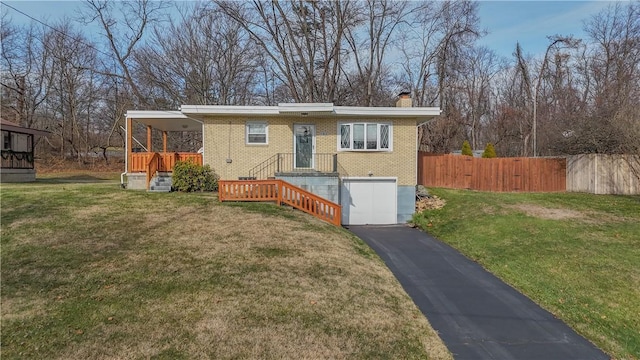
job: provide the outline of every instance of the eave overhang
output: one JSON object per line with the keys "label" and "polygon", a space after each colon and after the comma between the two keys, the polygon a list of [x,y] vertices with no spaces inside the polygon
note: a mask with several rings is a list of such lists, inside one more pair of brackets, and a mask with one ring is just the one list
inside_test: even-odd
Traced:
{"label": "eave overhang", "polygon": [[179,111],[158,111],[136,110],[130,110],[125,115],[126,118],[130,118],[138,122],[156,129],[169,132],[182,131],[192,132],[195,131],[202,131],[202,123],[198,120],[189,117]]}
{"label": "eave overhang", "polygon": [[28,134],[36,136],[46,136],[51,133],[47,131],[30,128],[23,127],[19,125],[9,121],[0,118],[0,129],[3,130],[8,131],[25,134]]}
{"label": "eave overhang", "polygon": [[409,108],[393,107],[365,107],[335,106],[331,103],[299,103],[295,104],[280,104],[277,106],[234,106],[202,105],[182,105],[181,112],[186,115],[199,117],[206,116],[247,116],[256,117],[263,116],[267,117],[272,116],[279,116],[304,117],[308,116],[315,117],[356,118],[408,118],[415,119],[419,121],[427,120],[441,114],[441,110],[436,107],[413,107]]}

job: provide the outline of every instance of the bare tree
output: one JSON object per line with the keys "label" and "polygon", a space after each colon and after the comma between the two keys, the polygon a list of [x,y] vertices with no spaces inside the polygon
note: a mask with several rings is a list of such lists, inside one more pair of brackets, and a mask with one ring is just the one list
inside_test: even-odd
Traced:
{"label": "bare tree", "polygon": [[251,37],[265,54],[274,70],[274,75],[280,83],[288,88],[291,100],[297,102],[311,102],[336,101],[336,93],[342,71],[342,56],[344,33],[346,28],[353,25],[352,2],[346,1],[297,1],[283,2],[271,1],[233,2],[217,1],[219,10],[237,22]]}
{"label": "bare tree", "polygon": [[174,106],[184,103],[205,104],[251,104],[257,78],[257,73],[261,63],[260,54],[255,45],[237,23],[224,15],[214,12],[208,4],[199,4],[194,7],[183,9],[181,13],[181,19],[177,21],[172,20],[167,26],[155,28],[152,43],[136,52],[135,57],[139,73],[137,77],[147,87],[156,87],[169,96]]}
{"label": "bare tree", "polygon": [[408,3],[384,0],[368,0],[357,3],[357,12],[358,26],[345,27],[345,38],[350,49],[351,61],[349,65],[354,69],[351,73],[345,68],[347,81],[350,93],[353,98],[354,105],[369,106],[378,105],[384,101],[379,94],[384,92],[385,87],[383,83],[387,60],[386,56],[390,46],[398,37],[398,31],[409,15]]}
{"label": "bare tree", "polygon": [[459,77],[467,66],[463,60],[468,52],[473,48],[475,42],[483,33],[479,28],[479,21],[477,4],[469,1],[445,1],[433,3],[427,2],[418,4],[416,8],[412,9],[413,19],[403,38],[405,45],[401,46],[403,68],[405,72],[401,77],[403,85],[414,93],[417,106],[438,106],[443,109],[443,115],[434,121],[422,127],[419,131],[422,148],[437,152],[448,152],[459,146],[464,138],[465,116],[462,108],[466,106],[460,94],[460,85],[465,79]]}
{"label": "bare tree", "polygon": [[610,154],[623,153],[638,154],[640,140],[636,134],[640,133],[640,40],[640,2],[632,2],[625,5],[615,3],[585,22],[585,30],[589,37],[586,49],[581,55],[581,62],[574,70],[575,76],[579,77],[585,104],[582,118],[565,131],[565,136],[557,145],[558,150],[564,153],[606,153]]}
{"label": "bare tree", "polygon": [[27,127],[38,127],[43,128],[44,124],[39,123],[37,113],[46,98],[49,89],[45,79],[47,72],[46,62],[50,55],[44,45],[36,39],[42,38],[43,29],[32,25],[23,28],[19,28],[10,23],[5,12],[2,17],[0,45],[2,58],[0,80],[2,87],[2,95],[1,100],[3,116],[14,115],[8,119]]}
{"label": "bare tree", "polygon": [[[456,76],[460,95],[462,95],[460,106],[465,122],[467,136],[473,149],[480,149],[486,145],[480,142],[483,136],[483,129],[492,114],[491,112],[494,101],[495,102],[492,90],[493,83],[493,79],[497,74],[503,70],[503,66],[494,51],[484,47],[475,47],[463,54],[464,58],[462,62],[466,65],[460,69],[460,73]],[[493,140],[489,140],[484,143],[492,141]]]}
{"label": "bare tree", "polygon": [[133,64],[132,57],[134,50],[138,46],[149,27],[158,22],[162,21],[165,15],[163,11],[168,8],[169,4],[163,1],[142,0],[117,2],[104,0],[86,0],[86,9],[81,17],[85,23],[97,22],[102,27],[107,44],[118,66],[118,72],[110,75],[122,77],[126,82],[139,103],[143,105],[149,103],[134,80],[132,68]]}
{"label": "bare tree", "polygon": [[48,128],[59,140],[59,151],[62,156],[70,155],[80,160],[93,146],[93,119],[100,95],[100,85],[101,80],[95,72],[89,69],[97,68],[98,63],[95,49],[88,44],[88,39],[84,38],[78,31],[73,29],[72,24],[67,19],[44,34],[43,43],[50,55],[44,63],[49,71],[45,76],[46,80],[50,87],[45,104],[48,116],[47,120],[50,124]]}

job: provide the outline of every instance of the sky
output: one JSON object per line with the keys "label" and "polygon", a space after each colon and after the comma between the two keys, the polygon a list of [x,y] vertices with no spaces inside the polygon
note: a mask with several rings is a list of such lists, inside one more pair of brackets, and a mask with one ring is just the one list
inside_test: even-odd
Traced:
{"label": "sky", "polygon": [[[488,35],[479,41],[480,44],[494,50],[500,55],[511,58],[517,42],[519,42],[525,54],[539,55],[544,53],[549,42],[547,36],[556,35],[573,35],[579,38],[584,37],[583,29],[583,21],[607,7],[612,2],[606,1],[479,1],[479,15],[482,28],[488,31]],[[81,5],[81,1],[57,1],[53,0],[43,1],[5,1],[1,1],[47,23],[52,23],[65,16],[72,18],[76,16]],[[4,6],[1,10],[8,13],[15,23],[28,23],[30,19]],[[86,36],[91,39],[97,39],[97,28],[88,26]]]}
{"label": "sky", "polygon": [[481,21],[481,27],[490,33],[478,42],[501,55],[511,57],[518,41],[524,54],[544,54],[549,43],[547,36],[558,35],[573,35],[577,38],[586,38],[583,29],[583,22],[603,10],[613,2],[607,1],[479,1],[479,17]]}

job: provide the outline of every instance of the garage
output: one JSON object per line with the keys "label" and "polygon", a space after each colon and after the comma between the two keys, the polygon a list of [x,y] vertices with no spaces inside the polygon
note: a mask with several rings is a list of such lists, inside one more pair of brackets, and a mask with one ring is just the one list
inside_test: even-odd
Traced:
{"label": "garage", "polygon": [[341,187],[342,225],[388,224],[397,224],[397,178],[366,177],[368,178],[343,178]]}

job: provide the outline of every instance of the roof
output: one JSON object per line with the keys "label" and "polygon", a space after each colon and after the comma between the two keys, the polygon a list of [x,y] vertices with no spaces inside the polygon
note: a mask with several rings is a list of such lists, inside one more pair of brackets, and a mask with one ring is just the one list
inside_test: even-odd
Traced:
{"label": "roof", "polygon": [[22,133],[26,134],[30,134],[38,136],[46,136],[50,133],[47,131],[39,130],[37,129],[27,128],[19,125],[13,122],[0,118],[0,127],[2,130]]}
{"label": "roof", "polygon": [[281,103],[276,106],[243,106],[221,105],[183,105],[179,111],[159,111],[133,110],[126,112],[125,117],[134,119],[138,122],[163,131],[202,131],[202,125],[201,118],[205,116],[240,116],[259,117],[280,116],[303,117],[307,116],[318,117],[332,117],[338,119],[350,119],[359,118],[363,119],[382,118],[414,119],[418,122],[423,122],[441,114],[441,110],[436,107],[368,107],[336,106],[331,103]]}
{"label": "roof", "polygon": [[151,126],[156,129],[164,131],[202,131],[202,124],[199,120],[190,118],[179,111],[144,111],[130,110],[125,115],[126,118],[131,118],[142,124]]}
{"label": "roof", "polygon": [[292,116],[322,116],[346,118],[361,117],[409,118],[426,120],[436,116],[440,115],[441,111],[438,107],[368,107],[336,106],[331,103],[282,103],[277,106],[239,106],[217,105],[183,105],[180,113],[193,116],[201,116],[205,115],[214,116],[234,115],[243,116],[273,116],[277,115]]}

